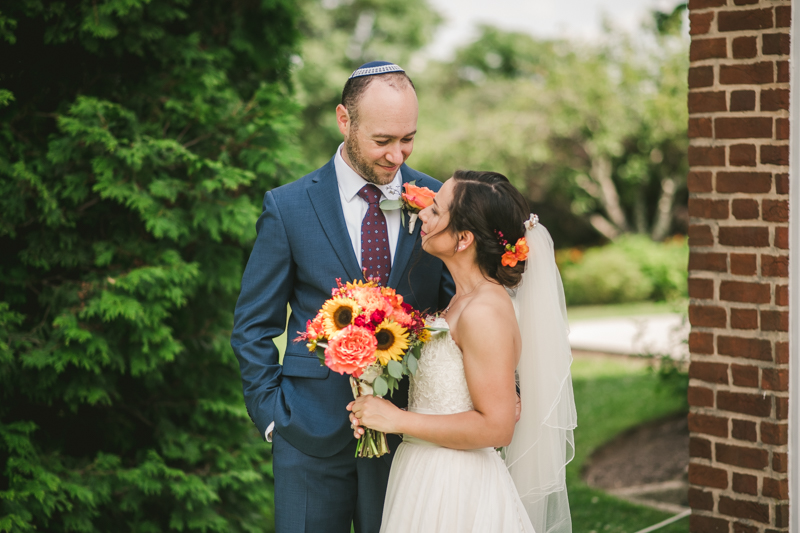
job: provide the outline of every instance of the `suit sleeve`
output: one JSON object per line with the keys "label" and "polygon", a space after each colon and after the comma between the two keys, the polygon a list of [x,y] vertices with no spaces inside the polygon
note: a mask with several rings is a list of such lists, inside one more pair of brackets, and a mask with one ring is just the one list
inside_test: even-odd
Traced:
{"label": "suit sleeve", "polygon": [[241,290],[235,309],[231,345],[238,360],[242,378],[245,403],[248,413],[262,436],[273,421],[276,398],[280,394],[281,368],[278,351],[273,340],[286,330],[287,305],[291,294],[294,278],[294,264],[284,224],[271,191],[265,194],[262,214],[256,224],[257,237],[242,279]]}

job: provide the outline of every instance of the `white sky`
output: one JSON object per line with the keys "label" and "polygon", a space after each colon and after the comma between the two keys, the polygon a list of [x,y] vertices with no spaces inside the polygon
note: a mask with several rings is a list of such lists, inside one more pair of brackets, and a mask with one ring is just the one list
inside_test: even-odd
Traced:
{"label": "white sky", "polygon": [[643,18],[648,16],[651,9],[671,10],[680,0],[428,0],[431,6],[441,14],[445,20],[425,54],[437,59],[448,59],[456,47],[466,43],[476,37],[477,24],[491,24],[507,30],[527,32],[540,37],[570,37],[590,40],[600,34],[603,14],[607,15],[613,22],[614,26],[629,30],[639,28]]}

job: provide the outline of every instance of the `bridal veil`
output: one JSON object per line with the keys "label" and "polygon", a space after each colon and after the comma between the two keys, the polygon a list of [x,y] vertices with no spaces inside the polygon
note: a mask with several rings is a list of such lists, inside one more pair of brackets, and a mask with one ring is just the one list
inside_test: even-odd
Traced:
{"label": "bridal veil", "polygon": [[506,451],[506,465],[537,533],[569,533],[572,529],[565,477],[566,465],[574,458],[574,443],[573,430],[577,424],[570,369],[572,358],[568,337],[569,333],[563,285],[555,262],[553,241],[549,233],[539,222],[535,214],[526,223],[525,237],[530,249],[521,285],[516,289],[514,298],[522,342],[522,352],[517,369],[522,405],[522,412],[511,443]]}

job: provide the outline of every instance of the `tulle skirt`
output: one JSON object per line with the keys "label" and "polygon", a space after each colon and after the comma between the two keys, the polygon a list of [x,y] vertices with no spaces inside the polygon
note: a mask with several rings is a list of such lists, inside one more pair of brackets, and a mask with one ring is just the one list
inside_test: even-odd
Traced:
{"label": "tulle skirt", "polygon": [[535,533],[504,462],[493,448],[473,450],[453,450],[412,438],[406,437],[395,453],[389,479],[380,533],[451,533]]}

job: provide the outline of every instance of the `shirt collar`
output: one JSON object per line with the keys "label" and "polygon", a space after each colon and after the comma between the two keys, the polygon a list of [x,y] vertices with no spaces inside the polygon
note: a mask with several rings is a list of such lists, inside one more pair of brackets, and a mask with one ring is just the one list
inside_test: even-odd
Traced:
{"label": "shirt collar", "polygon": [[[367,182],[346,163],[341,154],[344,147],[344,142],[337,149],[334,162],[338,185],[346,200],[350,202]],[[376,185],[382,192],[384,197],[390,200],[395,200],[399,199],[402,191],[402,178],[401,171],[399,168],[393,180],[393,181],[386,185]]]}

